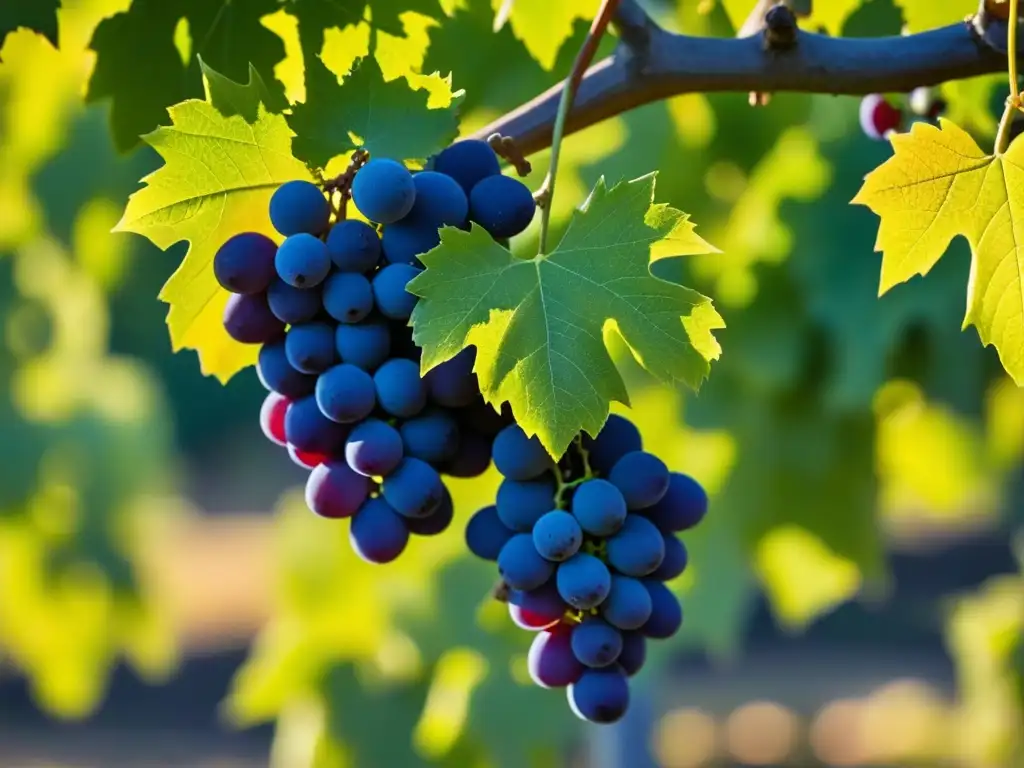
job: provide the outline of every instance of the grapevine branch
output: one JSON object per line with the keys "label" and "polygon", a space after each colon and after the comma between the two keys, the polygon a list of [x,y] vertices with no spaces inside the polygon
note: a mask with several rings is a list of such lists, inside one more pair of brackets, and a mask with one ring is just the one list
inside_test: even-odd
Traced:
{"label": "grapevine branch", "polygon": [[[613,54],[590,66],[579,83],[564,132],[572,133],[645,104],[683,94],[698,92],[796,92],[859,95],[874,93],[899,92],[1006,69],[1007,22],[982,8],[979,13],[963,22],[912,35],[878,38],[840,38],[797,29],[791,44],[786,47],[767,45],[763,33],[739,38],[713,38],[675,34],[662,29],[632,0],[622,0],[614,21],[621,38]],[[513,138],[524,153],[529,154],[551,146],[560,98],[565,86],[564,81],[476,132],[475,138],[485,139],[495,132]]]}

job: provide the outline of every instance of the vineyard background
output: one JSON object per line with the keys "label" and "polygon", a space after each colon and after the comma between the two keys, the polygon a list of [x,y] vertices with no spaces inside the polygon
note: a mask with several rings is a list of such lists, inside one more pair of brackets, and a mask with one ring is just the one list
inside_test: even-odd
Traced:
{"label": "vineyard background", "polygon": [[[263,392],[250,369],[225,386],[200,375],[193,352],[172,355],[157,293],[184,253],[183,243],[164,253],[136,236],[110,233],[139,178],[160,166],[155,152],[130,140],[157,125],[123,100],[83,99],[96,57],[87,47],[98,22],[128,7],[128,0],[64,0],[58,47],[26,29],[10,33],[0,51],[0,704],[0,766],[238,765],[313,766],[510,766],[958,765],[999,768],[1023,762],[1024,584],[1014,552],[1024,443],[1024,398],[973,330],[960,331],[969,255],[963,242],[930,273],[877,299],[876,216],[847,202],[891,149],[860,133],[857,99],[777,93],[765,109],[748,107],[746,94],[684,95],[644,107],[568,137],[552,222],[560,228],[601,174],[614,181],[660,169],[656,198],[688,212],[722,253],[658,263],[714,299],[728,326],[719,336],[724,352],[698,397],[653,385],[620,348],[646,445],[713,492],[711,514],[687,540],[693,565],[677,585],[687,610],[684,631],[643,674],[641,704],[615,728],[582,727],[569,715],[561,693],[534,689],[525,676],[526,638],[488,596],[494,572],[465,553],[459,526],[494,494],[498,475],[452,483],[457,521],[447,536],[417,541],[387,569],[365,565],[350,552],[344,528],[312,517],[301,503],[302,473],[261,437],[256,417]],[[465,91],[462,131],[469,133],[557,82],[568,69],[597,3],[574,0],[517,3],[519,16],[495,35],[490,0],[445,0],[443,16],[428,2],[407,1],[410,11],[371,2],[381,18],[324,32],[323,59],[338,72],[373,47],[386,76],[439,70]],[[849,36],[894,34],[962,20],[975,3],[870,0],[829,4],[807,23]],[[949,115],[983,143],[991,141],[1006,92],[1004,74],[944,85]],[[256,63],[277,45],[285,52],[269,73],[293,96],[303,90],[301,45],[292,17],[264,1]],[[660,24],[693,34],[733,35],[753,2],[650,4]],[[247,37],[229,62],[179,23],[152,56],[180,55],[186,92],[199,82],[194,53],[244,81]],[[528,184],[540,184],[548,153],[539,153]],[[535,226],[515,246],[535,249]]]}

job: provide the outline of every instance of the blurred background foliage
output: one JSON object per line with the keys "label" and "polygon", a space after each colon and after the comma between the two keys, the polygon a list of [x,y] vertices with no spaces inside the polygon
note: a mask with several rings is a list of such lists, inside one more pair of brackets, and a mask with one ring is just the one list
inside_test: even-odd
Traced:
{"label": "blurred background foliage", "polygon": [[[417,540],[395,565],[368,567],[350,552],[345,527],[316,519],[302,508],[300,471],[261,438],[256,418],[262,391],[250,370],[224,388],[200,375],[193,354],[171,355],[157,291],[185,250],[179,245],[164,254],[138,237],[110,234],[128,195],[160,161],[134,138],[165,121],[166,106],[203,93],[195,55],[240,81],[251,60],[275,92],[302,100],[304,56],[320,55],[338,72],[372,50],[388,78],[440,71],[466,92],[463,129],[470,132],[549,87],[567,70],[597,4],[593,0],[518,0],[501,31],[492,32],[498,0],[372,0],[335,7],[310,0],[217,3],[135,0],[64,0],[58,13],[58,46],[26,29],[7,34],[0,57],[0,675],[27,679],[35,704],[56,719],[83,718],[102,705],[111,668],[126,662],[155,684],[170,678],[180,658],[252,641],[251,652],[224,696],[222,715],[236,726],[275,721],[274,766],[554,766],[581,735],[560,694],[533,688],[525,672],[526,637],[488,595],[494,569],[467,556],[458,530],[471,513],[494,497],[497,475],[451,483],[458,516],[449,536]],[[629,179],[659,169],[657,198],[687,211],[723,254],[658,262],[658,273],[711,294],[729,326],[719,336],[725,353],[698,397],[656,388],[619,348],[646,444],[675,469],[695,474],[713,493],[712,515],[687,538],[692,566],[676,585],[688,610],[684,634],[657,651],[643,684],[658,701],[665,672],[681,654],[705,654],[726,668],[742,659],[752,618],[763,595],[778,628],[796,634],[849,601],[880,604],[897,588],[889,564],[897,552],[948,547],[986,533],[1011,544],[1022,517],[1019,493],[1024,442],[1024,398],[972,331],[960,332],[969,262],[964,242],[923,281],[915,280],[877,300],[876,222],[868,210],[848,205],[864,174],[888,157],[889,147],[861,135],[855,99],[781,93],[756,110],[742,94],[686,94],[607,121],[568,138],[553,216],[561,227],[599,176]],[[926,610],[925,623],[942,622],[958,685],[954,696],[899,685],[820,713],[808,738],[855,711],[864,745],[850,764],[957,764],[998,768],[1023,762],[1024,580],[1011,568]],[[976,7],[974,2],[849,0],[822,6],[805,24],[837,35],[884,35],[956,22]],[[649,4],[663,26],[691,34],[732,36],[754,3],[750,0]],[[1004,95],[1002,74],[944,85],[949,117],[989,142]],[[707,717],[693,709],[666,714],[653,738],[658,764],[681,767],[707,730]],[[747,714],[759,723],[789,723],[777,710]],[[549,155],[538,154],[529,184],[539,184]],[[513,247],[536,248],[533,228]],[[798,659],[784,674],[803,675]]]}

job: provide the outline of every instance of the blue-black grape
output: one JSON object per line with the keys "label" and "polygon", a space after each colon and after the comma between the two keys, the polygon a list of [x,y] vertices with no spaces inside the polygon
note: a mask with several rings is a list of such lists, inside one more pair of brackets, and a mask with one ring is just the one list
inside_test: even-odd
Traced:
{"label": "blue-black grape", "polygon": [[676,578],[683,573],[688,563],[688,553],[686,547],[680,539],[671,533],[662,533],[665,547],[665,555],[659,567],[650,574],[651,578],[663,581],[669,581]]}
{"label": "blue-black grape", "polygon": [[492,561],[496,561],[502,548],[515,533],[506,527],[498,517],[495,506],[491,505],[478,510],[470,519],[465,530],[465,536],[467,547],[473,554],[482,559]]}
{"label": "blue-black grape", "polygon": [[368,373],[353,365],[342,363],[329,369],[318,378],[315,390],[316,400],[324,415],[334,421],[347,424],[360,421],[368,416],[373,410],[376,404],[375,393],[372,379]]}
{"label": "blue-black grape", "polygon": [[605,424],[595,438],[584,435],[583,446],[587,449],[589,464],[599,475],[606,476],[618,460],[627,453],[642,450],[642,441],[640,433],[636,426],[627,419],[614,413],[608,417]]}
{"label": "blue-black grape", "polygon": [[285,338],[285,350],[289,363],[298,371],[308,374],[319,374],[331,367],[336,361],[335,333],[333,327],[324,322],[312,322],[291,326]]}
{"label": "blue-black grape", "polygon": [[374,298],[369,280],[360,273],[337,272],[332,274],[324,281],[322,297],[323,307],[330,316],[341,323],[350,324],[358,323],[369,315],[374,305]]}
{"label": "blue-black grape", "polygon": [[307,505],[313,512],[322,517],[335,519],[353,516],[367,499],[371,488],[369,479],[356,473],[343,461],[329,460],[313,469],[306,483],[305,496]]}
{"label": "blue-black grape", "polygon": [[453,409],[466,407],[480,397],[477,379],[473,372],[476,356],[476,348],[469,348],[460,352],[449,360],[431,369],[424,377],[432,400],[442,406]]}
{"label": "blue-black grape", "polygon": [[250,294],[264,292],[276,276],[274,262],[277,246],[274,241],[261,233],[247,232],[230,237],[217,251],[213,261],[213,269],[216,280],[224,289],[237,294]]}
{"label": "blue-black grape", "polygon": [[619,665],[600,669],[587,669],[574,684],[569,687],[567,693],[570,707],[579,718],[591,722],[603,724],[613,723],[622,718],[628,708],[630,699],[628,680]]}
{"label": "blue-black grape", "polygon": [[373,382],[376,389],[376,398],[381,407],[391,415],[406,418],[411,418],[420,412],[425,406],[427,397],[426,388],[419,374],[419,366],[411,360],[394,358],[381,365],[373,375]]}
{"label": "blue-black grape", "polygon": [[652,604],[649,592],[641,581],[630,577],[614,574],[612,578],[611,589],[607,598],[601,606],[602,615],[608,623],[622,630],[635,630],[642,626],[649,618],[652,612]]}
{"label": "blue-black grape", "polygon": [[434,171],[422,171],[413,176],[416,189],[416,202],[404,221],[435,230],[443,226],[461,226],[467,221],[469,207],[467,194],[456,180],[448,175]]}
{"label": "blue-black grape", "polygon": [[606,599],[611,587],[611,574],[603,561],[589,553],[580,552],[559,565],[556,574],[556,581],[559,592],[565,601],[577,609],[586,610],[597,607]]}
{"label": "blue-black grape", "polygon": [[311,321],[318,315],[322,307],[322,297],[320,287],[316,286],[312,288],[297,288],[283,281],[276,274],[267,291],[267,300],[272,313],[281,321],[290,325],[295,325]]}
{"label": "blue-black grape", "polygon": [[338,324],[335,334],[336,347],[343,362],[351,364],[371,373],[388,359],[391,349],[391,333],[388,323],[380,319],[368,319],[356,324]]}
{"label": "blue-black grape", "polygon": [[402,515],[410,518],[425,517],[434,512],[441,503],[445,495],[445,489],[439,473],[427,463],[412,457],[406,457],[383,481],[381,491],[384,497],[393,508]]}
{"label": "blue-black grape", "polygon": [[278,340],[284,335],[285,325],[270,311],[265,292],[255,294],[231,294],[224,309],[223,320],[224,328],[230,337],[239,342],[249,344],[267,344]]}
{"label": "blue-black grape", "polygon": [[383,315],[393,320],[407,320],[410,316],[418,298],[406,290],[406,284],[422,271],[408,264],[391,264],[377,272],[372,281],[372,288],[375,302],[378,309]]}
{"label": "blue-black grape", "polygon": [[433,536],[444,532],[450,525],[454,517],[454,506],[450,495],[446,489],[441,502],[435,510],[425,517],[419,518],[405,517],[405,523],[411,533],[422,536]]}
{"label": "blue-black grape", "polygon": [[514,424],[502,430],[495,438],[492,452],[495,466],[502,475],[512,480],[524,481],[534,479],[553,467],[554,462],[536,435],[528,438],[522,428]]}
{"label": "blue-black grape", "polygon": [[379,419],[369,419],[357,425],[350,434],[345,445],[345,455],[348,465],[359,474],[369,477],[379,477],[386,476],[396,468],[403,458],[403,447],[401,437],[396,429]]}
{"label": "blue-black grape", "polygon": [[458,452],[460,435],[458,423],[450,414],[442,410],[432,410],[405,422],[399,427],[406,454],[434,464],[442,464],[452,459]]}
{"label": "blue-black grape", "polygon": [[452,144],[437,155],[433,165],[435,171],[453,178],[462,188],[465,194],[469,195],[474,186],[483,179],[500,174],[500,165],[494,150],[483,140],[467,139]]}
{"label": "blue-black grape", "polygon": [[664,462],[652,454],[641,451],[635,451],[622,456],[609,473],[608,480],[621,491],[629,509],[636,510],[652,506],[665,496],[669,486],[670,474]]}
{"label": "blue-black grape", "polygon": [[388,264],[409,264],[421,266],[418,257],[434,248],[440,244],[440,236],[436,227],[426,224],[420,224],[407,218],[385,227],[382,238],[383,251]]}
{"label": "blue-black grape", "polygon": [[334,225],[327,236],[326,245],[332,261],[340,272],[365,273],[370,271],[378,264],[381,253],[381,242],[376,230],[371,225],[357,219],[347,219]]}
{"label": "blue-black grape", "polygon": [[622,574],[639,577],[649,575],[659,567],[664,558],[665,552],[664,540],[660,531],[647,519],[639,515],[629,514],[619,531],[606,541],[606,555],[609,564]]}
{"label": "blue-black grape", "polygon": [[596,668],[606,667],[616,662],[621,652],[623,643],[621,633],[614,627],[599,617],[589,617],[573,628],[571,636],[571,644],[574,654],[579,661],[587,667]]}
{"label": "blue-black grape", "polygon": [[464,478],[473,478],[484,474],[490,466],[492,441],[475,432],[460,430],[458,449],[454,457],[443,465],[445,473],[453,477]]}
{"label": "blue-black grape", "polygon": [[494,238],[509,238],[522,232],[530,225],[536,210],[536,204],[529,188],[516,178],[502,175],[495,175],[482,180],[474,186],[469,196],[470,218],[484,228]]}
{"label": "blue-black grape", "polygon": [[334,454],[340,450],[349,432],[347,427],[330,420],[323,415],[315,397],[310,396],[294,401],[286,413],[285,432],[288,443],[294,445],[300,450],[325,454]]}
{"label": "blue-black grape", "polygon": [[275,267],[278,274],[283,281],[296,288],[311,288],[321,283],[327,276],[331,267],[331,261],[325,244],[318,238],[309,234],[301,233],[287,237],[278,248],[275,258]]}
{"label": "blue-black grape", "polygon": [[664,583],[653,579],[647,579],[642,582],[650,594],[652,605],[651,616],[639,631],[648,637],[658,639],[666,639],[673,636],[681,627],[683,619],[682,607],[678,599]]}
{"label": "blue-black grape", "polygon": [[393,561],[403,552],[408,543],[410,533],[405,521],[382,497],[368,498],[352,518],[350,529],[350,542],[357,555],[367,562],[381,564]]}
{"label": "blue-black grape", "polygon": [[561,510],[551,510],[540,517],[533,528],[532,535],[535,547],[540,555],[551,562],[561,562],[573,556],[579,549],[582,543],[583,533],[577,520],[570,514]]}
{"label": "blue-black grape", "polygon": [[647,517],[663,531],[678,532],[691,529],[702,521],[708,510],[708,497],[706,491],[693,477],[680,473],[671,473],[667,492],[660,500],[650,507],[642,510],[642,514]]}
{"label": "blue-black grape", "polygon": [[641,670],[646,660],[646,639],[640,631],[622,631],[623,647],[618,660],[618,664],[628,676],[634,675]]}
{"label": "blue-black grape", "polygon": [[287,445],[287,439],[285,433],[285,417],[291,401],[286,397],[274,392],[269,392],[265,398],[260,411],[260,423],[261,429],[267,439],[276,444],[282,446]]}
{"label": "blue-black grape", "polygon": [[281,185],[272,195],[269,206],[269,211],[271,222],[277,231],[286,236],[302,233],[317,235],[327,229],[330,217],[330,206],[323,192],[312,183],[302,180],[294,180]]}
{"label": "blue-black grape", "polygon": [[506,583],[514,589],[523,590],[535,589],[543,584],[551,577],[555,566],[537,553],[530,534],[515,534],[503,547],[497,559],[499,572]]}
{"label": "blue-black grape", "polygon": [[498,516],[507,527],[518,532],[529,533],[540,517],[553,508],[556,488],[553,479],[545,479],[522,482],[505,479],[500,485],[497,493],[496,502]]}
{"label": "blue-black grape", "polygon": [[372,159],[357,172],[351,186],[352,199],[359,211],[369,220],[386,225],[399,221],[409,213],[415,203],[416,191],[412,175],[400,162],[386,158]]}
{"label": "blue-black grape", "polygon": [[285,340],[262,345],[258,356],[257,373],[260,381],[266,389],[294,400],[313,394],[316,383],[316,377],[298,372],[289,362],[285,348]]}
{"label": "blue-black grape", "polygon": [[619,490],[608,481],[600,479],[592,479],[584,482],[576,488],[571,505],[572,513],[578,521],[583,530],[593,535],[605,537],[613,534],[621,528],[627,516],[626,502]]}

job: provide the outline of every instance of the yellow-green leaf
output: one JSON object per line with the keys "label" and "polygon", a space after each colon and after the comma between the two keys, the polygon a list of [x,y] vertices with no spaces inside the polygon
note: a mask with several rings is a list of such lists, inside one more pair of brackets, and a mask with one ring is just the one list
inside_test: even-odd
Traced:
{"label": "yellow-green leaf", "polygon": [[[554,65],[560,48],[572,34],[574,23],[579,19],[592,19],[598,8],[598,0],[515,0],[509,17],[509,21],[514,34],[522,42],[529,52],[545,70],[551,70]],[[492,4],[497,8],[501,0],[493,0]]]}
{"label": "yellow-green leaf", "polygon": [[1024,277],[1024,142],[1016,140],[1004,155],[986,155],[966,132],[948,120],[940,120],[940,128],[920,121],[909,133],[893,136],[894,156],[867,176],[853,203],[865,205],[881,217],[876,247],[883,255],[879,295],[918,274],[927,274],[957,235],[965,236],[973,250],[964,327],[974,324],[984,345],[995,345],[1004,366],[1018,384],[1024,384]]}
{"label": "yellow-green leaf", "polygon": [[241,116],[225,117],[212,105],[204,101],[190,100],[169,108],[172,126],[160,128],[142,138],[165,159],[165,165],[142,180],[147,185],[132,195],[116,230],[142,234],[163,250],[184,239],[191,243],[184,260],[162,289],[160,299],[171,305],[167,317],[173,349],[192,348],[198,352],[203,373],[225,382],[236,372],[256,361],[257,346],[238,344],[227,335],[222,326],[222,313],[229,295],[216,283],[211,264],[216,250],[226,239],[240,232],[260,232],[276,238],[267,210],[273,190],[288,180],[310,177],[308,171],[290,152],[292,134],[283,117],[260,111],[257,121],[249,125]]}
{"label": "yellow-green leaf", "polygon": [[468,232],[445,227],[441,245],[421,257],[427,269],[410,283],[409,290],[421,297],[413,314],[414,337],[423,350],[422,367],[425,372],[473,344],[477,349],[476,370],[484,398],[494,404],[509,400],[517,421],[529,435],[536,434],[550,453],[558,457],[581,429],[595,435],[605,421],[612,401],[628,403],[627,389],[606,347],[604,333],[615,329],[624,339],[639,363],[662,381],[698,387],[720,350],[711,331],[724,325],[708,298],[690,289],[654,277],[649,270],[652,247],[667,237],[702,252],[711,247],[692,236],[684,214],[667,206],[653,204],[654,174],[607,188],[602,177],[583,207],[575,212],[560,244],[549,254],[526,260],[514,257],[477,226]]}

